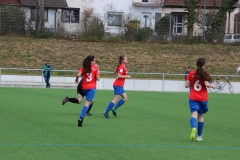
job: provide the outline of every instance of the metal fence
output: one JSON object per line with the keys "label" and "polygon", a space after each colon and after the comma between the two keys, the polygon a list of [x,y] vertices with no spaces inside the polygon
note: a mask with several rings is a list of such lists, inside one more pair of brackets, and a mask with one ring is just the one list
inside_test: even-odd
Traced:
{"label": "metal fence", "polygon": [[[56,32],[65,36],[67,34],[70,36],[90,38],[88,40],[98,40],[115,38],[115,40],[130,41],[151,41],[156,39],[170,41],[174,40],[179,41],[186,40],[187,38],[186,13],[183,12],[179,13],[166,13],[144,12],[141,14],[130,14],[122,12],[113,12],[115,11],[107,12],[105,16],[95,13],[90,17],[84,17],[84,14],[78,10],[66,10],[66,9],[59,12],[47,10],[44,13],[45,27],[56,34]],[[36,9],[19,9],[19,7],[7,6],[0,6],[0,34],[21,34],[19,35],[27,34],[35,28],[36,14]],[[206,37],[207,31],[205,30],[206,26],[203,27],[202,21],[200,15],[200,21],[194,26],[193,39],[202,42],[202,36]],[[235,19],[233,31],[235,33],[240,33],[240,19]]]}
{"label": "metal fence", "polygon": [[[0,86],[2,85],[7,86],[11,85],[16,86],[29,86],[42,87],[43,89],[45,82],[43,76],[43,69],[35,69],[13,68],[0,68]],[[177,81],[181,82],[181,87],[184,88],[185,74],[160,73],[141,73],[129,72],[129,73],[133,79],[137,76],[135,75],[140,75],[144,78],[134,79],[140,84],[138,85],[143,87],[143,84],[146,84],[145,80],[161,81],[161,91],[165,91],[164,90],[171,81]],[[55,78],[55,85],[61,88],[70,87],[70,88],[75,87],[74,80],[76,73],[78,73],[78,70],[52,70],[53,74],[52,78]],[[240,76],[238,75],[210,75],[215,79],[222,79],[227,76],[230,80],[233,79],[235,80],[233,81],[239,83],[239,87],[238,87],[240,90]],[[111,77],[108,79],[115,79],[115,74],[112,73],[114,72],[104,71],[100,71],[101,75],[101,77],[105,75],[105,77]],[[67,75],[74,73],[73,74],[72,76],[65,76],[57,73],[68,73]],[[1,78],[5,75],[10,76],[10,77],[4,80]],[[16,78],[17,76],[21,77],[21,75],[25,78]],[[9,73],[5,71],[12,71],[10,75]],[[30,76],[33,78],[26,78]],[[4,83],[4,82],[8,82],[9,83]],[[18,85],[15,84],[18,83]],[[112,84],[109,85],[112,86]]]}

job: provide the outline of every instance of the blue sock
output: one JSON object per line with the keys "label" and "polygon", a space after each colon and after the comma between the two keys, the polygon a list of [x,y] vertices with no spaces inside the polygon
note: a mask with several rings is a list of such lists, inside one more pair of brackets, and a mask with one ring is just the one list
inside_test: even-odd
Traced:
{"label": "blue sock", "polygon": [[190,121],[191,127],[192,128],[196,128],[197,119],[195,117],[191,117]]}
{"label": "blue sock", "polygon": [[201,136],[202,134],[203,129],[204,125],[204,122],[198,122],[198,136]]}
{"label": "blue sock", "polygon": [[123,105],[125,102],[122,98],[117,104],[115,107],[115,109],[116,109]]}
{"label": "blue sock", "polygon": [[84,119],[84,117],[85,117],[88,110],[88,107],[84,106],[82,110],[82,112],[80,116],[80,118]]}
{"label": "blue sock", "polygon": [[111,110],[112,110],[112,108],[116,105],[112,102],[110,102],[106,110],[106,114],[107,113]]}

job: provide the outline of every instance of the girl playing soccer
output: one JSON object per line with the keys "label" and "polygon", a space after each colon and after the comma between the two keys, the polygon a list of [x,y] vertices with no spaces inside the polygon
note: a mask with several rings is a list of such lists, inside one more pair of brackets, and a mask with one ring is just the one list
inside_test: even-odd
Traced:
{"label": "girl playing soccer", "polygon": [[[125,80],[126,78],[130,79],[130,75],[127,75],[127,69],[124,65],[128,63],[127,57],[125,55],[121,55],[119,58],[118,66],[116,70],[115,71],[117,75],[117,77],[114,83],[113,82],[114,93],[114,97],[112,101],[111,101],[106,109],[103,113],[106,118],[110,118],[109,117],[108,113],[111,109],[114,116],[117,117],[117,113],[116,112],[118,108],[124,104],[127,100],[127,95],[123,87],[124,87]],[[121,95],[122,99],[120,101],[119,99]],[[116,107],[115,105],[116,103]]]}
{"label": "girl playing soccer", "polygon": [[88,57],[84,59],[83,65],[79,71],[76,77],[75,82],[77,83],[79,82],[78,78],[82,76],[83,77],[83,81],[82,85],[83,93],[86,97],[86,101],[79,118],[78,121],[78,127],[82,127],[83,120],[89,108],[88,108],[94,98],[96,90],[96,82],[100,80],[100,76],[99,69],[97,66],[95,66],[96,61],[94,56],[90,55]]}
{"label": "girl playing soccer", "polygon": [[192,70],[187,77],[187,82],[186,80],[185,86],[186,88],[191,87],[191,89],[189,99],[189,104],[191,113],[191,117],[190,122],[192,130],[190,136],[190,140],[195,140],[195,135],[197,130],[196,125],[198,120],[198,136],[196,140],[197,142],[202,141],[202,133],[204,125],[204,115],[208,110],[208,94],[207,87],[210,88],[215,88],[215,86],[211,83],[212,79],[209,74],[204,69],[205,63],[205,59],[201,58],[199,58],[196,63],[197,67],[197,69],[196,70]]}
{"label": "girl playing soccer", "polygon": [[[77,81],[76,83],[78,83],[77,89],[77,92],[78,98],[70,98],[67,96],[63,99],[62,104],[63,105],[67,102],[75,103],[76,104],[80,104],[82,101],[85,95],[84,95],[82,86],[83,82],[83,78],[82,78],[79,83]],[[93,105],[93,101],[92,101],[87,112],[87,116],[91,116],[92,114],[91,115],[90,111]],[[99,69],[100,62],[98,61],[96,61],[95,66],[97,66]]]}

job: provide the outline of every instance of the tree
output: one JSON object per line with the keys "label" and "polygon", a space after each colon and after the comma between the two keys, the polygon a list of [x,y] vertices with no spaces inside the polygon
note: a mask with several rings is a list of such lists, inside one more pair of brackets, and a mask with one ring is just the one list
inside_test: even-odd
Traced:
{"label": "tree", "polygon": [[[103,22],[99,17],[95,16],[94,17],[94,12],[93,8],[84,8],[83,12],[82,13],[82,18],[83,32],[83,36],[90,39],[91,40],[99,40],[103,39],[104,35],[104,26]],[[92,38],[94,39],[91,39]]]}
{"label": "tree", "polygon": [[90,20],[93,16],[94,12],[93,8],[84,8],[83,12],[82,13],[82,20],[84,31],[86,34],[88,31],[88,24]]}
{"label": "tree", "polygon": [[156,27],[155,25],[156,31],[157,32],[159,36],[170,35],[172,35],[173,27],[174,23],[173,18],[167,17],[169,16],[165,16],[163,17],[159,20],[156,23]]}
{"label": "tree", "polygon": [[36,22],[35,26],[36,24],[36,32],[37,34],[41,33],[44,28],[44,22],[45,24],[44,19],[44,0],[36,0],[36,5],[37,11]]}
{"label": "tree", "polygon": [[219,43],[223,43],[223,41],[225,33],[226,17],[227,12],[231,12],[231,9],[234,4],[238,2],[238,0],[222,0],[222,4],[219,10],[216,15],[212,21],[211,26],[212,27],[211,32],[211,40],[212,42],[216,40],[216,38]]}
{"label": "tree", "polygon": [[186,22],[187,26],[188,34],[188,39],[192,39],[193,37],[193,31],[194,23],[197,17],[197,14],[195,10],[196,9],[196,5],[201,1],[199,0],[184,0],[184,2],[187,8],[186,11],[187,9],[188,13],[186,17],[187,19],[187,24]]}
{"label": "tree", "polygon": [[1,6],[0,7],[0,34],[25,34],[25,27],[26,23],[25,20],[26,18],[24,10],[18,7],[9,5],[3,5]]}

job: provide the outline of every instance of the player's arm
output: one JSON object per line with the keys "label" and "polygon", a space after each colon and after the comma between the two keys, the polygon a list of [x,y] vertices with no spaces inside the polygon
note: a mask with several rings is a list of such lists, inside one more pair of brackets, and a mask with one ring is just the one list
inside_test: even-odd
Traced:
{"label": "player's arm", "polygon": [[119,73],[117,73],[117,78],[125,78],[130,79],[130,75],[123,75]]}
{"label": "player's arm", "polygon": [[100,79],[100,75],[96,75],[96,78],[99,82]]}
{"label": "player's arm", "polygon": [[205,86],[209,88],[216,88],[216,86],[212,84],[207,81],[204,81]]}
{"label": "player's arm", "polygon": [[188,80],[186,80],[185,84],[185,88],[189,88],[191,85],[190,81]]}
{"label": "player's arm", "polygon": [[98,69],[97,73],[96,78],[99,82],[100,79],[100,74],[99,70],[100,62],[98,61],[96,61],[95,65]]}
{"label": "player's arm", "polygon": [[76,76],[75,83],[78,83],[79,81],[79,77],[83,76],[82,75],[81,69],[77,74]]}

